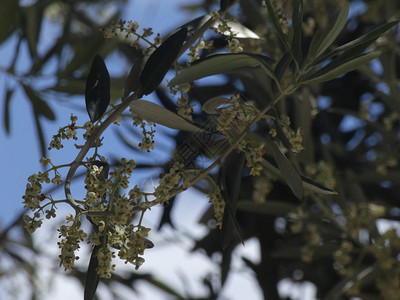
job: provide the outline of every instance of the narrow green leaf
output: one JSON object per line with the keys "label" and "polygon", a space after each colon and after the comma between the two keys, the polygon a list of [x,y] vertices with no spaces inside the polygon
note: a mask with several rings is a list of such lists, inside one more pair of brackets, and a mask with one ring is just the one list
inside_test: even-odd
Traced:
{"label": "narrow green leaf", "polygon": [[148,58],[146,62],[140,75],[140,82],[143,88],[143,94],[145,95],[149,94],[155,90],[161,82],[171,66],[177,58],[181,48],[186,39],[188,30],[186,27],[182,27],[167,38]]}
{"label": "narrow green leaf", "polygon": [[296,205],[281,201],[273,200],[268,199],[265,203],[256,203],[253,201],[242,201],[238,202],[238,209],[244,211],[255,214],[269,215],[276,216],[286,216],[290,212],[294,210],[298,206]]}
{"label": "narrow green leaf", "polygon": [[286,71],[293,59],[290,53],[287,52],[287,53],[282,56],[275,68],[274,72],[278,80],[281,80]]}
{"label": "narrow green leaf", "polygon": [[24,32],[26,36],[31,54],[32,57],[35,58],[37,57],[37,44],[39,39],[39,35],[41,31],[41,25],[43,18],[43,11],[44,9],[42,1],[37,1],[37,2],[25,8],[25,23]]}
{"label": "narrow green leaf", "polygon": [[6,91],[4,101],[4,113],[3,111],[4,126],[7,134],[11,133],[10,132],[10,104],[14,90],[15,89],[11,89],[7,88]]}
{"label": "narrow green leaf", "polygon": [[3,0],[1,4],[0,15],[0,43],[1,43],[12,35],[13,31],[18,27],[16,25],[17,17],[20,11],[18,8],[19,4],[19,1],[11,0]]}
{"label": "narrow green leaf", "polygon": [[363,268],[355,272],[351,275],[344,278],[337,283],[325,296],[322,300],[331,300],[340,299],[355,283],[359,284],[363,283],[367,281],[374,281],[382,275],[382,271],[379,266],[379,264],[374,264],[376,265],[371,265]]}
{"label": "narrow green leaf", "polygon": [[276,142],[273,142],[269,144],[272,146],[273,154],[275,160],[281,173],[282,177],[288,185],[296,197],[301,200],[303,196],[303,186],[301,178],[294,167],[282,152]]}
{"label": "narrow green leaf", "polygon": [[138,100],[134,101],[130,104],[131,110],[144,119],[155,123],[160,124],[173,129],[181,130],[191,132],[198,132],[202,130],[180,116],[154,103],[144,100]]}
{"label": "narrow green leaf", "polygon": [[296,60],[298,64],[300,64],[302,60],[302,38],[303,10],[303,1],[301,0],[295,0],[293,11],[293,43],[292,47],[293,51],[293,55]]}
{"label": "narrow green leaf", "polygon": [[135,63],[132,67],[128,76],[125,83],[124,92],[124,97],[127,97],[131,92],[135,92],[139,86],[140,84],[140,74],[142,70],[144,62],[143,57],[141,56],[139,57],[138,57]]}
{"label": "narrow green leaf", "polygon": [[222,105],[231,103],[231,100],[227,98],[223,97],[213,97],[205,102],[202,106],[202,110],[207,113],[210,114],[214,114],[216,113],[216,109],[217,107]]}
{"label": "narrow green leaf", "polygon": [[56,120],[55,119],[55,115],[53,111],[50,107],[45,101],[40,98],[36,91],[33,90],[30,86],[24,85],[23,84],[23,88],[27,96],[31,102],[32,103],[35,115],[41,116],[39,115],[41,115],[52,121]]}
{"label": "narrow green leaf", "polygon": [[267,63],[262,57],[245,53],[229,53],[225,54],[217,54],[208,56],[187,68],[183,70],[175,77],[170,82],[171,85],[176,85],[194,81],[206,77],[218,74],[234,73],[246,68],[254,68],[258,67],[263,69],[263,71],[271,77],[275,79],[275,75]]}
{"label": "narrow green leaf", "polygon": [[[315,58],[320,56],[336,39],[345,26],[349,11],[350,6],[350,2],[346,2],[339,14],[334,25],[328,34],[324,35],[321,34],[321,36],[326,36],[318,43],[319,44],[314,46],[313,43],[310,47],[309,59],[312,61]],[[315,49],[315,53],[313,53],[314,51],[314,47],[316,47]],[[314,43],[318,42],[316,40]],[[314,42],[314,37],[313,40]]]}
{"label": "narrow green leaf", "polygon": [[316,54],[317,48],[322,42],[325,36],[322,30],[320,29],[318,29],[314,34],[311,41],[308,52],[308,56],[307,59],[309,60],[313,60],[312,58],[316,57]]}
{"label": "narrow green leaf", "polygon": [[221,189],[221,193],[225,201],[225,208],[222,227],[222,247],[224,250],[228,249],[232,242],[237,242],[233,240],[235,237],[240,241],[240,229],[236,217],[236,213],[243,173],[243,169],[245,164],[245,156],[242,152],[238,154],[234,152],[229,155],[222,166],[218,178],[218,182]]}
{"label": "narrow green leaf", "polygon": [[274,28],[277,33],[280,40],[284,46],[285,50],[291,52],[291,48],[288,41],[287,37],[283,32],[277,15],[276,14],[275,8],[271,0],[267,0],[265,1],[267,8],[268,14]]}
{"label": "narrow green leaf", "polygon": [[110,102],[110,76],[107,69],[103,59],[100,55],[96,55],[93,60],[86,82],[85,95],[86,109],[89,115],[91,121],[94,122],[101,118],[101,117],[105,112]]}
{"label": "narrow green leaf", "polygon": [[336,48],[332,51],[323,56],[316,60],[314,64],[318,64],[327,60],[328,59],[346,52],[347,51],[357,48],[358,53],[361,53],[378,38],[391,28],[399,23],[397,19],[396,21],[392,21],[377,27],[366,34],[354,40]]}
{"label": "narrow green leaf", "polygon": [[100,278],[98,274],[97,273],[98,262],[97,255],[98,251],[101,246],[101,245],[97,246],[94,246],[89,263],[88,269],[86,275],[84,293],[84,300],[90,300],[94,299],[97,288]]}
{"label": "narrow green leaf", "polygon": [[41,157],[47,157],[46,152],[47,154],[47,149],[45,139],[43,130],[39,119],[39,115],[38,113],[34,111],[34,119],[37,132],[38,136],[39,143],[41,152]]}
{"label": "narrow green leaf", "polygon": [[332,68],[333,64],[337,65],[337,62],[334,61],[323,68],[305,80],[303,83],[314,83],[328,81],[337,78],[337,77],[354,70],[360,66],[364,64],[377,58],[382,52],[369,52],[371,53],[363,54],[359,55],[352,59],[348,61],[341,64],[335,68]]}
{"label": "narrow green leaf", "polygon": [[303,182],[303,187],[308,190],[323,195],[335,195],[339,194],[337,192],[322,185],[306,177],[302,176],[301,177],[301,178]]}

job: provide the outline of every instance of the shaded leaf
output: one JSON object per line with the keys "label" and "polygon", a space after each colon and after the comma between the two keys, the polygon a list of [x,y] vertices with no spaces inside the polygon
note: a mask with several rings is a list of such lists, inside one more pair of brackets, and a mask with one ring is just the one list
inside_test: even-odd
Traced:
{"label": "shaded leaf", "polygon": [[287,52],[287,53],[282,56],[275,68],[274,72],[278,80],[281,80],[286,71],[293,59],[290,53]]}
{"label": "shaded leaf", "polygon": [[85,95],[86,109],[92,122],[97,121],[103,115],[107,108],[110,102],[110,77],[102,56],[96,55],[93,60],[86,82]]}
{"label": "shaded leaf", "polygon": [[166,39],[148,58],[140,75],[140,82],[143,88],[142,92],[145,95],[149,94],[155,90],[161,82],[171,66],[177,58],[180,50],[182,46],[185,41],[188,31],[186,27],[182,27],[175,32]]}
{"label": "shaded leaf", "polygon": [[25,16],[24,32],[28,42],[30,52],[32,57],[35,58],[37,57],[37,46],[39,39],[43,17],[43,13],[44,7],[42,1],[38,1],[32,5],[24,8]]}
{"label": "shaded leaf", "polygon": [[387,31],[391,28],[399,23],[397,19],[396,21],[392,21],[377,27],[366,34],[350,42],[336,48],[330,52],[318,59],[315,63],[316,64],[326,61],[328,59],[346,52],[347,51],[351,51],[353,48],[358,50],[353,54],[359,54],[361,53],[378,38]]}
{"label": "shaded leaf", "polygon": [[273,153],[274,158],[278,165],[282,177],[288,185],[294,194],[298,199],[302,199],[303,195],[303,186],[301,178],[294,167],[282,152],[276,142],[269,143],[272,147]]}
{"label": "shaded leaf", "polygon": [[273,5],[271,0],[266,0],[265,3],[267,7],[268,14],[274,28],[277,33],[279,38],[285,49],[285,50],[290,52],[292,51],[288,41],[287,36],[283,33],[279,20],[278,16],[276,15],[276,11],[274,5]]}
{"label": "shaded leaf", "polygon": [[310,46],[309,53],[309,59],[313,60],[313,58],[320,56],[336,39],[345,26],[350,6],[350,2],[346,2],[340,12],[338,16],[334,25],[326,35],[319,31],[313,38]]}
{"label": "shaded leaf", "polygon": [[42,127],[39,119],[39,115],[36,113],[34,113],[34,119],[37,132],[41,151],[41,157],[47,157],[46,153],[47,151],[46,144]]}
{"label": "shaded leaf", "polygon": [[23,84],[23,88],[27,96],[31,102],[32,103],[35,115],[41,116],[39,115],[41,115],[45,117],[50,120],[54,121],[55,120],[55,116],[53,111],[50,107],[45,101],[40,98],[36,91],[33,90],[30,86],[24,85]]}
{"label": "shaded leaf", "polygon": [[135,92],[139,86],[140,84],[140,74],[143,67],[143,65],[144,61],[142,56],[138,57],[135,63],[132,67],[128,76],[125,83],[124,92],[124,97],[127,97],[131,92]]}
{"label": "shaded leaf", "polygon": [[245,157],[244,153],[231,153],[227,158],[221,168],[219,173],[218,180],[222,195],[225,201],[225,207],[222,226],[222,247],[225,251],[235,240],[241,240],[240,233],[240,228],[237,222],[236,215],[237,206],[245,161]]}
{"label": "shaded leaf", "polygon": [[231,101],[229,98],[221,97],[213,97],[205,102],[202,106],[202,110],[207,113],[210,114],[214,114],[216,113],[216,109],[217,107],[222,105],[231,103]]}
{"label": "shaded leaf", "polygon": [[12,89],[7,88],[6,91],[4,101],[4,109],[3,113],[4,125],[6,132],[8,135],[10,132],[10,104],[14,90]]}
{"label": "shaded leaf", "polygon": [[268,199],[265,203],[257,203],[253,201],[242,201],[238,202],[237,208],[240,210],[245,211],[250,213],[266,215],[281,216],[286,216],[290,212],[294,210],[298,206],[296,205],[285,202]]}
{"label": "shaded leaf", "polygon": [[292,47],[293,51],[293,55],[296,60],[298,64],[300,64],[302,60],[302,35],[303,13],[303,1],[301,0],[295,0],[294,6],[293,9],[293,42]]}
{"label": "shaded leaf", "polygon": [[301,178],[303,182],[303,187],[308,190],[311,191],[315,192],[322,195],[335,195],[339,194],[337,192],[322,185],[306,177],[302,176],[301,177]]}
{"label": "shaded leaf", "polygon": [[18,9],[19,3],[19,1],[11,0],[3,0],[1,4],[0,15],[0,43],[1,43],[5,40],[10,37],[13,32],[16,28],[16,24],[18,13],[21,11]]}
{"label": "shaded leaf", "polygon": [[175,77],[171,80],[170,84],[175,85],[194,81],[198,79],[217,74],[233,73],[241,70],[244,68],[261,68],[266,74],[272,78],[276,78],[270,66],[268,66],[266,61],[260,56],[243,53],[227,53],[225,54],[217,54],[208,56],[198,61],[189,67],[183,70]]}
{"label": "shaded leaf", "polygon": [[337,77],[354,70],[360,66],[375,59],[380,56],[381,52],[370,52],[370,53],[358,55],[350,60],[340,63],[338,61],[334,61],[329,64],[306,79],[303,83],[312,83],[328,81],[337,78]]}
{"label": "shaded leaf", "polygon": [[[334,195],[338,194],[336,191],[332,190],[321,185],[304,176],[300,176],[302,180],[302,182],[303,188],[316,193],[323,195]],[[283,175],[281,171],[266,160],[264,158],[261,163],[266,169],[274,175],[283,178]]]}
{"label": "shaded leaf", "polygon": [[232,4],[235,1],[233,0],[220,0],[220,11],[225,11],[227,9],[228,5]]}
{"label": "shaded leaf", "polygon": [[359,272],[354,272],[355,274],[342,279],[331,289],[323,299],[324,300],[331,300],[340,299],[344,295],[345,295],[348,290],[353,287],[354,284],[361,284],[362,282],[376,280],[380,276],[382,276],[382,271],[379,267],[379,264],[375,264],[364,268],[358,271]]}
{"label": "shaded leaf", "polygon": [[86,275],[84,293],[84,300],[90,300],[94,299],[97,288],[100,278],[96,270],[98,266],[98,262],[97,255],[98,251],[101,246],[102,245],[97,245],[93,248],[88,268]]}
{"label": "shaded leaf", "polygon": [[138,100],[134,101],[130,104],[131,110],[144,119],[174,129],[192,132],[197,132],[202,130],[191,123],[178,115],[154,103],[144,100]]}

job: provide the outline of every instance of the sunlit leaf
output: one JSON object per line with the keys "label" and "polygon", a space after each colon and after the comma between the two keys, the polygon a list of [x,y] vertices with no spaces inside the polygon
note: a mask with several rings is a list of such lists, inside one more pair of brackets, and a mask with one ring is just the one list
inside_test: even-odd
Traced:
{"label": "sunlit leaf", "polygon": [[288,185],[294,194],[298,199],[302,199],[303,195],[303,184],[300,176],[296,170],[290,162],[282,152],[276,142],[269,143],[272,147],[274,158],[276,162],[281,173],[282,177]]}
{"label": "sunlit leaf", "polygon": [[187,36],[187,27],[182,27],[175,32],[166,39],[150,56],[146,61],[140,76],[140,82],[143,88],[142,92],[145,95],[149,94],[155,90],[161,82],[168,71],[177,58],[180,50]]}
{"label": "sunlit leaf", "polygon": [[107,108],[110,102],[110,77],[102,56],[96,55],[93,60],[86,82],[85,97],[86,109],[92,122],[97,121],[103,115]]}
{"label": "sunlit leaf", "polygon": [[196,132],[201,131],[201,129],[178,115],[154,103],[144,100],[138,100],[134,101],[130,104],[131,110],[144,119],[174,129],[192,132]]}

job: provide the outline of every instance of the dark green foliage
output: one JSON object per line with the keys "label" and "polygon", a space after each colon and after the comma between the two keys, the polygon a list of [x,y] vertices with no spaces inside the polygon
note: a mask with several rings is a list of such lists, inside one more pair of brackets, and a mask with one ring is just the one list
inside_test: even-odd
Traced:
{"label": "dark green foliage", "polygon": [[106,110],[110,102],[110,77],[102,56],[96,55],[93,60],[86,82],[85,96],[86,108],[89,115],[91,121],[94,122],[100,119]]}
{"label": "dark green foliage", "polygon": [[84,296],[84,300],[90,300],[94,299],[98,284],[100,280],[100,278],[96,270],[98,266],[98,259],[97,257],[98,251],[101,247],[101,245],[97,246],[93,246],[92,252],[89,263],[88,269],[86,275],[85,283]]}
{"label": "dark green foliage", "polygon": [[184,42],[185,42],[188,31],[186,27],[182,27],[168,37],[150,56],[147,60],[140,75],[140,82],[142,85],[142,91],[144,95],[148,95],[156,89],[163,79],[165,75],[175,61]]}

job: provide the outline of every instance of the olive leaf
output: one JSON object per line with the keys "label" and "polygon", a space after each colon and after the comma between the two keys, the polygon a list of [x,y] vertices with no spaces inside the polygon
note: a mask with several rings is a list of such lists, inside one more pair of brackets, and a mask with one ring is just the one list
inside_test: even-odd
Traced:
{"label": "olive leaf", "polygon": [[93,60],[86,82],[85,97],[86,109],[92,122],[97,121],[103,115],[107,108],[110,102],[110,77],[102,56],[96,55]]}
{"label": "olive leaf", "polygon": [[279,19],[276,13],[276,10],[271,0],[270,0],[265,1],[265,2],[270,19],[275,30],[280,40],[284,46],[285,50],[290,51],[291,51],[287,37],[283,32],[280,24]]}
{"label": "olive leaf", "polygon": [[101,246],[102,245],[97,245],[93,248],[88,268],[86,275],[85,281],[84,296],[84,300],[90,300],[94,299],[96,291],[100,278],[98,274],[97,275],[98,260],[97,255],[98,251]]}
{"label": "olive leaf", "polygon": [[302,41],[302,34],[303,12],[303,1],[301,0],[296,0],[294,5],[293,12],[293,42],[292,47],[293,51],[293,55],[296,60],[298,64],[300,64],[302,60],[302,45],[301,47]]}
{"label": "olive leaf", "polygon": [[223,97],[213,97],[206,101],[202,106],[202,110],[207,113],[210,114],[214,114],[217,112],[215,111],[217,107],[222,105],[231,103],[231,100],[227,98]]}
{"label": "olive leaf", "polygon": [[349,60],[341,59],[340,57],[318,71],[311,76],[306,79],[303,83],[312,83],[328,81],[337,78],[337,77],[354,70],[366,63],[375,59],[380,56],[381,52],[375,51],[377,52],[372,52],[364,54],[359,55]]}
{"label": "olive leaf", "polygon": [[276,79],[275,75],[269,64],[270,58],[260,55],[255,55],[247,53],[227,53],[225,54],[217,54],[208,56],[198,61],[189,67],[185,69],[170,81],[171,85],[181,84],[194,81],[198,79],[213,75],[239,72],[245,68],[260,68],[265,74],[274,79]]}
{"label": "olive leaf", "polygon": [[3,114],[4,126],[7,134],[11,133],[10,132],[10,104],[12,97],[14,93],[14,89],[11,89],[7,87],[5,93],[4,109]]}
{"label": "olive leaf", "polygon": [[396,20],[378,26],[374,29],[362,36],[343,45],[336,48],[332,51],[324,55],[317,60],[314,64],[318,64],[338,55],[356,55],[360,54],[370,45],[378,38],[386,32],[391,28],[400,22]]}
{"label": "olive leaf", "polygon": [[132,67],[128,76],[125,83],[124,92],[124,97],[127,97],[131,92],[135,92],[140,85],[140,76],[144,61],[142,56],[139,56],[136,61]]}
{"label": "olive leaf", "polygon": [[186,27],[181,27],[174,33],[169,36],[148,58],[146,62],[140,75],[140,82],[143,88],[141,92],[145,95],[148,95],[156,89],[161,82],[171,66],[177,58],[180,50],[182,46],[186,39],[188,30]]}
{"label": "olive leaf", "polygon": [[132,111],[144,119],[155,123],[160,124],[173,129],[181,130],[191,132],[197,132],[203,130],[176,114],[163,107],[151,102],[144,100],[138,100],[134,101],[130,104]]}
{"label": "olive leaf", "polygon": [[309,58],[311,61],[315,58],[320,56],[336,39],[344,27],[346,23],[347,17],[349,12],[350,4],[349,2],[345,3],[338,16],[333,26],[326,35],[321,32],[323,31],[317,31],[312,40],[309,50]]}
{"label": "olive leaf", "polygon": [[303,195],[303,185],[302,180],[300,176],[296,170],[290,162],[282,152],[276,142],[269,143],[272,147],[273,155],[276,162],[283,178],[294,194],[298,199],[302,199]]}

